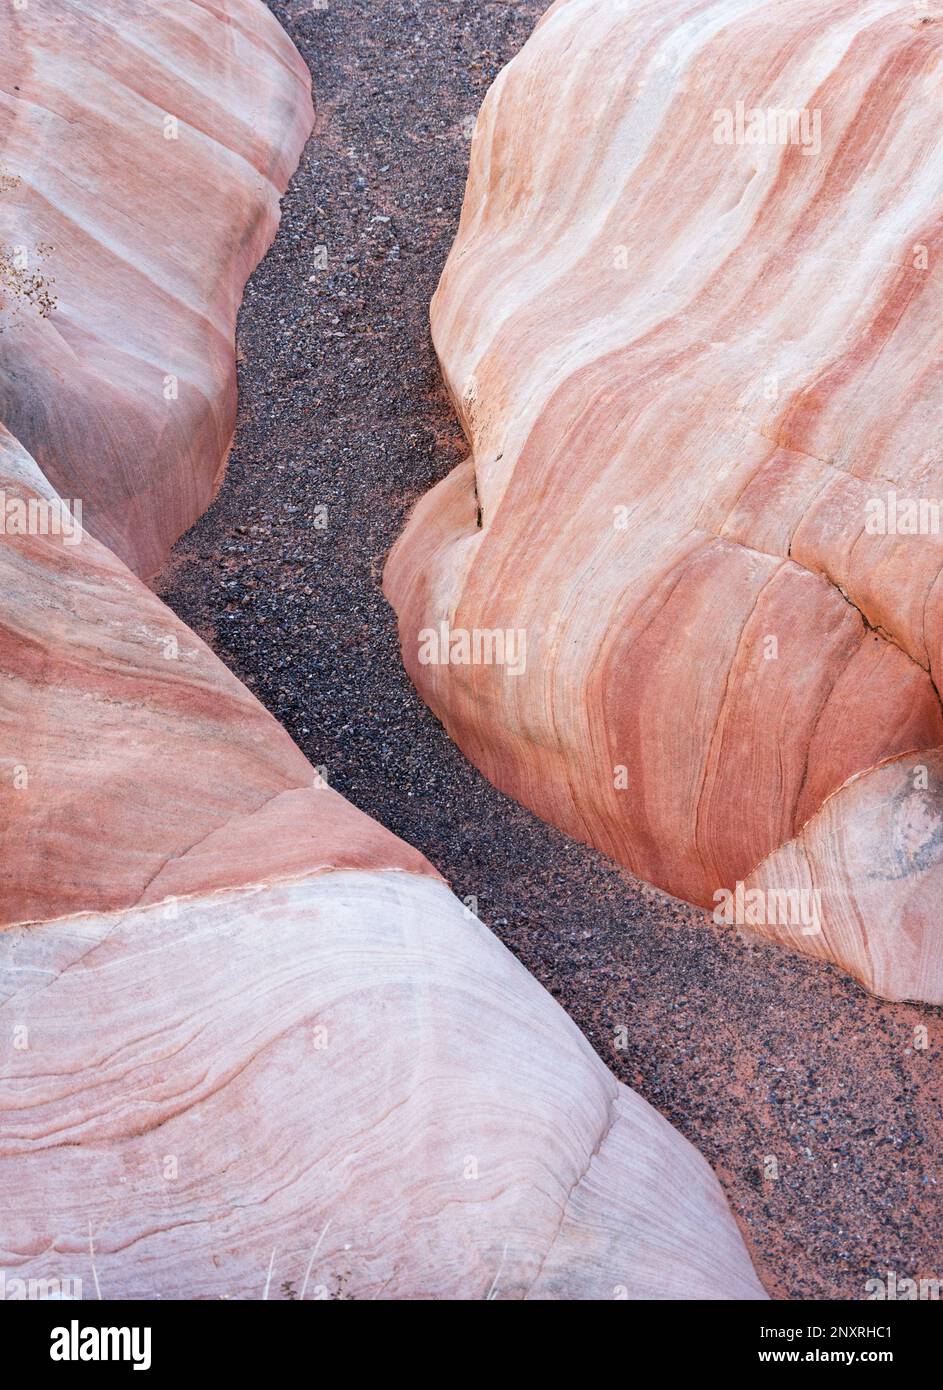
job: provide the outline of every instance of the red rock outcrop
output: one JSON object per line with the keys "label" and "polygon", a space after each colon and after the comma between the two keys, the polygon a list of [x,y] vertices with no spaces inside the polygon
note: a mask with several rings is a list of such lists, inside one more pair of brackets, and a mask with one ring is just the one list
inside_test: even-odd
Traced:
{"label": "red rock outcrop", "polygon": [[[68,298],[46,305],[18,281],[19,325],[5,339],[5,409],[39,449],[63,496],[12,432],[0,429],[0,627],[0,1192],[6,1194],[0,1244],[5,1277],[107,1298],[324,1297],[765,1297],[715,1177],[693,1146],[609,1072],[559,1006],[458,902],[425,859],[335,795],[268,714],[103,541],[146,570],[206,495],[210,472],[185,484],[187,469],[219,462],[231,392],[231,317],[242,281],[273,227],[275,186],[285,183],[310,115],[297,61],[259,3],[62,9],[31,2],[29,39],[16,52],[49,108],[69,111],[63,144],[55,121],[31,182],[81,148],[84,205],[135,231],[135,263],[194,255],[190,289],[163,314],[153,283],[106,276],[97,250],[61,221],[60,264],[72,267]],[[154,220],[123,160],[138,145],[114,119],[114,91],[148,89],[159,53],[195,62],[187,35],[200,35],[189,112],[219,119],[205,161],[153,176]],[[166,362],[172,345],[193,359],[185,378],[217,393],[217,406],[184,411],[173,431],[153,412],[132,361]],[[254,79],[273,123],[259,142],[231,112]],[[244,165],[278,172],[250,197],[239,183],[222,205],[210,190]],[[169,205],[202,206],[193,247]],[[230,57],[248,45],[261,62],[258,78]],[[15,140],[3,152],[10,174],[25,146]],[[42,390],[61,371],[61,391],[45,399]]]}
{"label": "red rock outcrop", "polygon": [[432,305],[433,338],[472,456],[420,502],[386,568],[386,591],[399,615],[405,664],[422,694],[472,761],[511,796],[662,888],[845,968],[882,996],[943,1002],[941,704],[943,458],[936,435],[943,410],[941,260],[943,133],[932,97],[943,77],[943,14],[885,0],[865,6],[816,0],[637,3],[560,0],[491,89],[478,120],[460,229]]}

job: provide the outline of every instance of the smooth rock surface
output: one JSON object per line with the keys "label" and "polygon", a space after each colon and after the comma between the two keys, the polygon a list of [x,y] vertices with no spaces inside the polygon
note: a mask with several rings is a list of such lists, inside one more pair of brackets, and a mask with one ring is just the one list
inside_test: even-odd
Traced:
{"label": "smooth rock surface", "polygon": [[142,0],[119,5],[106,0],[30,0],[24,8],[6,6],[0,52],[0,380],[0,418],[27,448],[60,494],[83,499],[86,526],[139,574],[156,573],[174,540],[202,513],[215,491],[232,438],[236,406],[234,328],[245,280],[270,243],[278,221],[278,204],[312,124],[309,72],[268,9],[256,0]]}
{"label": "smooth rock surface", "polygon": [[79,1278],[90,1297],[97,1278],[104,1297],[262,1298],[271,1268],[270,1298],[302,1296],[324,1298],[763,1298],[717,1181],[699,1154],[640,1097],[617,1083],[557,1004],[439,882],[416,874],[370,871],[311,876],[116,914],[76,918],[0,934],[3,1039],[27,1036],[28,1049],[5,1049],[0,1083],[2,1251],[7,1278]]}
{"label": "smooth rock surface", "polygon": [[[473,455],[420,502],[386,568],[385,589],[399,615],[404,661],[419,690],[472,761],[506,793],[664,889],[706,907],[741,883],[767,894],[817,893],[817,931],[767,901],[757,930],[840,964],[882,996],[943,1002],[943,961],[935,883],[943,841],[943,798],[932,770],[943,735],[939,695],[942,539],[939,526],[909,535],[888,523],[893,507],[943,498],[943,456],[936,445],[943,390],[936,364],[943,342],[939,257],[943,136],[931,99],[943,74],[943,15],[883,0],[861,6],[811,0],[638,3],[562,0],[492,87],[478,121],[460,230],[431,308],[435,347]],[[892,879],[871,880],[888,832],[910,844],[908,797],[887,804],[886,761],[914,771],[920,822],[918,853],[898,855]],[[776,113],[765,143],[737,143],[749,110]],[[502,659],[473,643],[495,632],[510,643]],[[798,115],[779,144],[779,112]],[[799,837],[814,850],[776,854]]]}
{"label": "smooth rock surface", "polygon": [[[53,534],[0,537],[0,590],[4,632],[0,655],[0,774],[4,786],[0,809],[0,926],[90,911],[119,910],[157,899],[321,868],[403,868],[433,874],[425,860],[331,790],[282,729],[206,647],[106,548],[81,531],[79,544]],[[0,486],[6,497],[55,497],[30,456],[5,432],[0,432]]]}

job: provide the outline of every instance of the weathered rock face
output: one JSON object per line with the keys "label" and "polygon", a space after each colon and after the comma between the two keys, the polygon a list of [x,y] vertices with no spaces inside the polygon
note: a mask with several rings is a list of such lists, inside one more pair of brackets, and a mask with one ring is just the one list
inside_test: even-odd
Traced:
{"label": "weathered rock face", "polygon": [[[424,858],[332,793],[279,726],[103,542],[84,529],[23,444],[0,427],[0,628],[0,1169],[2,1265],[8,1280],[81,1281],[86,1297],[765,1297],[715,1177],[690,1144],[609,1072],[562,1010],[452,894]],[[83,364],[55,354],[77,351],[62,302],[38,325],[29,292],[19,297],[20,324],[4,338],[11,414],[32,424],[66,498],[87,499],[99,531],[144,569],[191,507],[177,492],[189,421],[171,434],[142,406],[133,456],[95,454],[98,440],[126,427],[111,391],[125,354],[95,397]],[[207,40],[207,87],[222,111],[235,94],[215,89],[212,55],[256,43],[280,57],[289,90],[256,163],[272,166],[275,146],[296,150],[310,113],[294,59],[258,4],[135,6],[111,28],[102,12],[68,8],[68,45],[59,53],[45,6],[29,48],[54,66],[78,130],[68,135],[101,156],[87,196],[118,220],[145,218],[135,233],[145,260],[167,230],[122,178],[109,106],[77,105],[99,61],[140,88],[152,54],[171,50],[183,31]],[[210,245],[242,248],[219,262],[214,305],[232,305],[275,211],[267,198],[219,207],[206,223]],[[105,283],[95,254],[82,282],[78,243],[64,227],[62,256],[76,267],[71,299],[98,307],[83,329],[93,339],[136,313],[126,282]],[[239,125],[221,126],[207,166],[157,179],[156,194],[195,203],[252,149]],[[181,321],[176,312],[141,327],[155,336],[147,360],[166,360]],[[64,373],[54,417],[31,410],[45,369]],[[107,508],[113,464],[117,498],[133,467],[136,509]],[[62,158],[54,129],[47,144],[48,171]],[[208,370],[192,340],[195,378]],[[146,43],[134,25],[148,11]]]}
{"label": "weathered rock face", "polygon": [[943,457],[937,437],[943,410],[941,274],[943,131],[930,95],[943,77],[943,16],[884,0],[863,6],[808,0],[633,3],[572,0],[555,5],[490,91],[478,121],[460,230],[432,305],[433,338],[473,455],[420,502],[386,570],[386,589],[399,615],[405,664],[421,692],[465,752],[495,783],[546,818],[674,894],[710,907],[729,891],[746,925],[842,965],[878,994],[943,1002],[943,939],[939,919],[943,833],[940,702]]}
{"label": "weathered rock face", "polygon": [[267,8],[255,0],[225,0],[213,5],[145,0],[117,6],[109,0],[29,0],[27,7],[5,9],[0,80],[0,418],[31,453],[58,492],[83,499],[85,525],[139,574],[155,573],[174,540],[202,513],[212,496],[229,447],[235,420],[234,326],[245,279],[270,244],[277,222],[279,201],[311,125],[310,82],[304,63]]}
{"label": "weathered rock face", "polygon": [[[45,534],[0,537],[0,582],[4,631],[0,652],[0,703],[4,732],[0,755],[4,791],[0,812],[4,851],[0,864],[0,926],[87,911],[121,910],[143,902],[320,868],[402,868],[431,873],[426,861],[331,790],[279,725],[207,648],[107,549],[70,523],[70,534],[54,535],[52,513]],[[11,517],[16,499],[56,499],[31,457],[4,430],[0,434],[0,485]]]}

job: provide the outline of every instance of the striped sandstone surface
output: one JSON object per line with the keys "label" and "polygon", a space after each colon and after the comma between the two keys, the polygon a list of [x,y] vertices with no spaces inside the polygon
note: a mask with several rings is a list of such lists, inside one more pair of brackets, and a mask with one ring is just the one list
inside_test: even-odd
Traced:
{"label": "striped sandstone surface", "polygon": [[[886,998],[943,1002],[942,534],[886,520],[896,505],[943,498],[943,132],[936,97],[943,79],[943,10],[881,0],[560,0],[500,76],[479,114],[459,232],[432,304],[432,330],[441,366],[471,450],[466,460],[418,504],[386,570],[385,588],[398,614],[405,665],[424,697],[471,760],[500,788],[665,890],[708,908],[723,891],[766,906],[808,899],[814,918],[752,909],[743,925],[838,964]],[[429,634],[509,632],[526,639],[526,664],[438,659]]]}

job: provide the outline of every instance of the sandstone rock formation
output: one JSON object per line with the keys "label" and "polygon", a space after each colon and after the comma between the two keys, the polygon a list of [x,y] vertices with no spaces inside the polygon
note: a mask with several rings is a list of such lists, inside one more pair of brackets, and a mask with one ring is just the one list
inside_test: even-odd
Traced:
{"label": "sandstone rock formation", "polygon": [[560,0],[491,89],[478,120],[460,229],[431,308],[434,340],[472,455],[418,504],[385,573],[410,675],[456,741],[494,783],[573,836],[596,845],[651,882],[705,907],[747,903],[737,921],[843,967],[884,996],[943,1002],[941,703],[943,457],[936,428],[943,414],[941,260],[943,133],[933,96],[943,78],[943,10],[884,0],[862,5],[820,0],[638,0]]}
{"label": "sandstone rock formation", "polygon": [[[44,469],[11,431],[0,429],[0,619],[0,1263],[8,1280],[80,1281],[85,1298],[606,1297],[764,1298],[716,1179],[698,1153],[644,1101],[615,1080],[562,1010],[450,892],[426,860],[334,794],[275,722],[114,553],[146,570],[205,496],[231,417],[231,316],[242,281],[273,227],[275,190],[287,179],[310,116],[297,61],[258,3],[53,7],[32,2],[11,75],[38,84],[48,110],[69,111],[67,135],[51,120],[41,161],[15,138],[3,153],[15,193],[53,175],[73,147],[90,155],[79,176],[86,214],[111,220],[109,239],[47,193],[61,220],[56,305],[25,288],[6,336],[3,410],[43,457]],[[151,90],[159,58],[177,49],[172,71],[190,70],[192,127],[214,131],[205,159],[152,176],[150,203],[124,167],[136,123],[114,121],[115,92]],[[212,399],[169,425],[145,395],[140,363],[165,363],[174,348]],[[244,49],[259,58],[259,99],[273,119],[258,142],[234,115]],[[143,279],[125,279],[101,250],[125,223]],[[192,278],[168,297],[159,261],[193,255]],[[221,204],[212,190],[245,164],[277,173],[228,188]],[[194,245],[168,207],[192,209]]]}
{"label": "sandstone rock formation", "polygon": [[258,0],[228,0],[210,4],[159,0],[31,0],[4,10],[0,74],[0,418],[31,453],[55,488],[83,500],[85,525],[138,573],[154,574],[174,540],[202,513],[214,493],[232,437],[236,402],[234,326],[245,280],[275,235],[279,202],[312,122],[307,68],[272,15]]}

